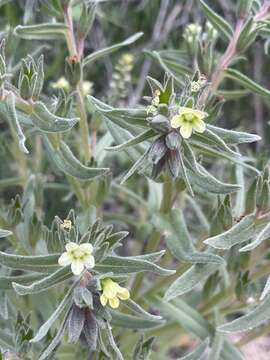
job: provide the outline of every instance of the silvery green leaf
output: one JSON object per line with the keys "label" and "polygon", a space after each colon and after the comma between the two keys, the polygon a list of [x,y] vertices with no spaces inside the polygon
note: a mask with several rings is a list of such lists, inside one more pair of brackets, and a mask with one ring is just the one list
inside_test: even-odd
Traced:
{"label": "silvery green leaf", "polygon": [[0,7],[12,1],[14,0],[0,0]]}
{"label": "silvery green leaf", "polygon": [[141,259],[153,262],[155,263],[159,261],[162,257],[165,254],[166,250],[161,250],[153,253],[140,255],[133,256],[129,256],[129,258],[141,260]]}
{"label": "silvery green leaf", "polygon": [[85,57],[83,61],[83,66],[87,65],[97,60],[102,57],[106,56],[118,50],[119,48],[130,45],[139,39],[143,34],[142,32],[138,32],[125,40],[122,42],[99,50]]}
{"label": "silvery green leaf", "polygon": [[123,301],[123,305],[130,309],[131,311],[135,313],[135,315],[139,315],[141,317],[145,319],[152,320],[162,320],[162,317],[160,316],[154,315],[146,311],[139,305],[131,299],[130,299]]}
{"label": "silvery green leaf", "polygon": [[202,6],[203,11],[205,15],[209,21],[218,32],[221,37],[226,41],[230,41],[233,36],[233,30],[230,24],[222,17],[215,12],[202,0],[200,0],[200,2]]}
{"label": "silvery green leaf", "polygon": [[100,113],[108,119],[123,128],[129,131],[132,131],[134,127],[148,128],[148,124],[146,120],[147,113],[145,108],[114,108],[109,106],[101,101],[97,99],[92,96],[86,96],[91,108]]}
{"label": "silvery green leaf", "polygon": [[0,238],[8,237],[9,236],[13,234],[12,231],[1,229],[0,230]]}
{"label": "silvery green leaf", "polygon": [[59,23],[44,23],[42,24],[35,25],[21,26],[22,25],[17,26],[14,30],[15,35],[23,39],[36,40],[53,40],[61,38],[64,38],[65,34],[67,30],[67,26],[65,24]]}
{"label": "silvery green leaf", "polygon": [[60,148],[54,149],[47,137],[43,137],[47,152],[51,161],[56,167],[67,175],[83,180],[88,180],[99,177],[104,175],[110,170],[107,168],[94,168],[88,167],[82,164],[74,155],[71,151],[67,144],[61,141]]}
{"label": "silvery green leaf", "polygon": [[[262,242],[270,237],[270,224],[268,223],[259,233],[252,242],[239,249],[240,252],[250,251],[252,250],[261,244]],[[242,232],[241,235],[242,237]]]}
{"label": "silvery green leaf", "polygon": [[202,359],[206,352],[209,345],[209,340],[208,338],[205,340],[190,353],[184,356],[177,359],[178,360],[198,360]]}
{"label": "silvery green leaf", "polygon": [[59,269],[58,260],[60,254],[45,255],[27,256],[16,255],[0,252],[0,264],[13,269],[30,270],[38,272],[43,272],[48,273],[57,269]]}
{"label": "silvery green leaf", "polygon": [[169,59],[164,56],[162,52],[154,51],[148,52],[150,51],[146,51],[147,55],[148,55],[157,60],[165,72],[171,76],[177,83],[182,85],[183,83],[183,77],[187,75],[192,75],[192,71],[187,65],[180,62],[181,58],[177,59],[177,61]]}
{"label": "silvery green leaf", "polygon": [[39,280],[34,282],[30,285],[24,285],[17,283],[13,282],[12,285],[15,291],[20,295],[35,294],[46,290],[70,278],[74,275],[71,271],[69,266],[67,267],[58,269],[58,270],[51,274]]}
{"label": "silvery green leaf", "polygon": [[25,144],[26,139],[24,135],[17,116],[15,105],[15,97],[13,93],[9,93],[7,97],[6,98],[6,109],[8,117],[11,127],[16,134],[17,136],[20,150],[26,154],[30,153],[29,152],[26,147]]}
{"label": "silvery green leaf", "polygon": [[180,261],[192,263],[206,263],[225,264],[223,258],[214,254],[206,253],[202,253],[196,250],[192,242],[192,240],[188,231],[182,210],[174,209],[168,215],[163,217],[159,216],[155,219],[155,224],[160,230],[165,231],[165,237],[166,243],[168,248],[175,257]]}
{"label": "silvery green leaf", "polygon": [[46,105],[39,101],[37,101],[33,106],[32,112],[30,115],[33,125],[39,129],[45,132],[51,133],[58,132],[64,132],[70,130],[79,120],[79,118],[73,118],[69,119],[60,117],[53,114],[47,109]]}
{"label": "silvery green leaf", "polygon": [[111,310],[110,310],[112,317],[111,324],[117,327],[123,328],[136,329],[149,329],[160,326],[160,325],[165,324],[163,320],[157,320],[142,319],[141,317],[137,317],[132,315],[124,314],[117,311]]}
{"label": "silvery green leaf", "polygon": [[230,322],[218,327],[218,331],[228,333],[232,333],[245,331],[250,330],[263,324],[270,319],[270,295],[265,300],[247,314]]}
{"label": "silvery green leaf", "polygon": [[224,249],[228,250],[233,246],[242,242],[246,241],[252,237],[254,233],[255,229],[255,215],[251,214],[246,216],[239,222],[234,225],[228,230],[222,233],[204,240],[204,243],[213,247],[217,249]]}
{"label": "silvery green leaf", "polygon": [[218,194],[226,194],[238,191],[241,187],[239,185],[235,184],[226,184],[218,180],[199,164],[198,163],[198,167],[200,171],[201,172],[195,172],[187,168],[187,172],[188,176],[189,177],[192,184],[197,186],[203,190],[207,192]]}
{"label": "silvery green leaf", "polygon": [[143,155],[138,159],[124,176],[121,181],[120,185],[124,184],[129,178],[145,164],[148,153],[148,148]]}
{"label": "silvery green leaf", "polygon": [[225,77],[232,79],[243,86],[245,88],[259,95],[263,96],[270,97],[270,91],[267,89],[263,87],[239,71],[235,69],[230,68],[225,70]]}
{"label": "silvery green leaf", "polygon": [[154,263],[143,259],[137,259],[130,257],[113,256],[109,256],[103,260],[100,264],[96,264],[95,270],[103,272],[113,271],[114,274],[125,274],[136,273],[144,271],[147,271],[155,273],[161,276],[166,276],[171,275],[175,273],[175,271],[162,268]]}
{"label": "silvery green leaf", "polygon": [[269,275],[267,279],[262,293],[260,297],[260,300],[264,300],[265,297],[269,294],[270,290],[270,277]]}
{"label": "silvery green leaf", "polygon": [[[9,317],[8,300],[7,293],[3,291],[0,291],[0,299],[1,303],[0,312],[0,316],[5,320],[7,320]],[[1,285],[1,281],[0,283]]]}
{"label": "silvery green leaf", "polygon": [[204,281],[209,276],[215,272],[215,271],[221,266],[217,264],[210,263],[206,264],[198,264],[194,265],[190,268],[182,275],[170,285],[165,294],[165,301],[169,301],[194,289],[198,285]]}
{"label": "silvery green leaf", "polygon": [[203,138],[205,142],[209,144],[211,144],[211,143],[218,148],[219,148],[224,151],[229,153],[233,156],[241,156],[241,154],[236,152],[229,148],[225,141],[214,132],[212,131],[207,127],[203,134],[197,133],[196,136],[199,140]]}
{"label": "silvery green leaf", "polygon": [[235,145],[243,143],[250,143],[258,141],[262,138],[261,137],[255,134],[251,134],[249,133],[231,130],[226,129],[214,126],[215,125],[207,124],[207,127],[213,132],[217,135],[228,145]]}
{"label": "silvery green leaf", "polygon": [[116,357],[116,360],[124,360],[124,359],[116,343],[115,342],[112,332],[112,330],[111,326],[107,321],[106,326],[107,334],[109,342],[110,345],[115,353]]}
{"label": "silvery green leaf", "polygon": [[44,278],[44,275],[39,273],[35,274],[30,273],[30,274],[19,275],[11,276],[0,276],[0,289],[12,289],[12,283],[15,282],[19,284],[28,284],[34,281]]}
{"label": "silvery green leaf", "polygon": [[83,331],[88,347],[93,350],[96,350],[97,346],[98,334],[99,330],[98,329],[98,325],[96,319],[93,314],[93,312],[87,312],[85,318],[84,326]]}
{"label": "silvery green leaf", "polygon": [[47,360],[49,356],[54,350],[60,342],[64,334],[66,328],[68,317],[69,314],[67,313],[64,319],[59,327],[57,332],[53,339],[46,349],[40,355],[38,359],[39,360]]}
{"label": "silvery green leaf", "polygon": [[140,339],[138,342],[135,347],[133,354],[132,360],[149,360],[149,356],[151,351],[151,348],[155,339],[154,337],[150,337],[150,338],[144,341],[144,337],[142,335]]}
{"label": "silvery green leaf", "polygon": [[151,138],[155,136],[157,134],[151,129],[149,130],[147,130],[135,137],[134,137],[127,141],[121,144],[111,147],[104,148],[107,150],[110,151],[119,151],[124,150],[129,147],[131,147]]}
{"label": "silvery green leaf", "polygon": [[39,329],[35,337],[30,340],[31,343],[35,343],[38,342],[45,337],[48,333],[53,324],[58,318],[65,309],[69,309],[71,304],[71,295],[76,284],[76,281],[69,289],[64,297],[56,309],[48,319]]}
{"label": "silvery green leaf", "polygon": [[2,349],[6,349],[15,350],[14,340],[12,334],[11,334],[6,330],[4,330],[0,329],[0,348]]}

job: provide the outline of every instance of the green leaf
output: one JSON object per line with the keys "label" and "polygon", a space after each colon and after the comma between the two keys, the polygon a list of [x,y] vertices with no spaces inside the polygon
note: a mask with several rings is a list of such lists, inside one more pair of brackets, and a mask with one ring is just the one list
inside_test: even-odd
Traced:
{"label": "green leaf", "polygon": [[[252,250],[261,244],[262,242],[270,237],[270,224],[268,223],[259,233],[251,243],[239,249],[240,252],[250,251]],[[241,235],[242,237],[242,234]]]}
{"label": "green leaf", "polygon": [[246,216],[238,223],[237,223],[228,230],[222,233],[204,240],[204,243],[213,247],[217,249],[221,249],[228,250],[233,246],[242,242],[246,241],[252,237],[254,233],[255,227],[255,214],[250,215]]}
{"label": "green leaf", "polygon": [[35,294],[46,290],[70,278],[74,275],[71,271],[70,266],[67,267],[58,269],[58,270],[51,274],[35,282],[30,285],[24,285],[13,282],[12,285],[15,291],[20,295]]}
{"label": "green leaf", "polygon": [[170,285],[165,294],[165,301],[169,301],[192,290],[209,276],[215,272],[219,267],[221,265],[213,264],[198,264],[194,265],[189,269],[175,281]]}
{"label": "green leaf", "polygon": [[28,274],[13,276],[0,276],[0,289],[12,289],[12,283],[15,282],[19,284],[28,284],[36,280],[40,280],[40,279],[44,278],[44,275],[39,273],[40,274]]}
{"label": "green leaf", "polygon": [[105,273],[111,271],[115,274],[125,274],[136,273],[146,271],[152,272],[157,274],[161,276],[166,276],[174,274],[176,271],[165,269],[149,261],[142,258],[134,257],[109,256],[100,263],[95,266],[95,270]]}
{"label": "green leaf", "polygon": [[48,155],[51,161],[56,167],[67,175],[83,180],[88,180],[99,177],[104,175],[110,170],[107,168],[94,168],[88,167],[82,164],[73,154],[67,144],[61,141],[60,148],[54,149],[47,137],[44,136],[43,138]]}
{"label": "green leaf", "polygon": [[[238,191],[241,187],[239,185],[235,184],[226,184],[220,181],[213,176],[205,169],[199,164],[198,163],[199,170],[200,168],[200,173],[192,171],[193,170],[187,169],[188,178],[189,177],[192,184],[197,186],[201,189],[207,192],[218,194],[226,194]],[[203,173],[204,175],[201,174]]]}
{"label": "green leaf", "polygon": [[154,337],[150,337],[150,338],[144,341],[144,337],[142,335],[140,339],[134,349],[132,360],[149,360],[149,356],[150,356],[152,346],[155,339]]}
{"label": "green leaf", "polygon": [[94,111],[96,111],[100,113],[108,119],[124,129],[125,129],[131,132],[134,131],[134,127],[148,128],[148,124],[146,120],[147,113],[145,108],[113,108],[109,106],[97,99],[92,96],[87,96],[87,101],[88,99],[90,105]]}
{"label": "green leaf", "polygon": [[230,333],[240,332],[250,330],[261,325],[270,319],[270,296],[267,298],[248,314],[241,317],[223,325],[219,327],[218,328],[217,330],[221,332]]}
{"label": "green leaf", "polygon": [[201,5],[204,13],[207,18],[209,21],[218,32],[222,39],[227,40],[225,41],[230,41],[233,36],[234,31],[233,30],[230,24],[222,17],[215,12],[202,0],[200,0]]}
{"label": "green leaf", "polygon": [[55,269],[59,269],[58,260],[60,254],[44,255],[29,256],[25,256],[9,254],[0,251],[0,264],[7,267],[14,269],[23,270],[30,270],[38,272],[43,272],[48,273],[55,270]]}
{"label": "green leaf", "polygon": [[47,360],[49,356],[54,350],[57,346],[61,340],[64,334],[66,327],[69,314],[70,313],[67,313],[58,330],[56,334],[51,342],[48,346],[42,353],[39,357],[38,360]]}
{"label": "green leaf", "polygon": [[155,315],[151,314],[146,311],[139,305],[131,299],[130,299],[123,301],[123,305],[130,309],[131,311],[135,313],[135,315],[138,315],[143,318],[147,320],[162,320],[162,317],[160,316]]}
{"label": "green leaf", "polygon": [[160,230],[165,231],[165,235],[166,243],[168,248],[175,257],[180,261],[192,263],[206,263],[225,264],[224,259],[214,254],[201,253],[196,250],[193,245],[192,240],[189,234],[182,210],[173,209],[168,216],[164,217],[158,216],[155,220],[155,224]]}
{"label": "green leaf", "polygon": [[120,185],[124,184],[138,169],[144,165],[148,154],[148,148],[143,155],[138,159],[124,176],[121,181]]}
{"label": "green leaf", "polygon": [[83,66],[93,63],[95,61],[116,51],[122,47],[130,45],[139,39],[143,34],[142,32],[138,32],[125,40],[123,42],[104,48],[99,50],[85,57],[83,61]]}
{"label": "green leaf", "polygon": [[56,309],[48,319],[39,329],[35,337],[30,340],[31,343],[35,343],[38,342],[44,338],[48,333],[53,324],[65,309],[69,309],[71,305],[71,301],[72,299],[71,295],[76,285],[76,281],[69,289],[68,291]]}
{"label": "green leaf", "polygon": [[228,145],[235,145],[245,143],[250,143],[255,142],[261,140],[261,137],[255,134],[251,134],[249,133],[236,131],[225,129],[208,124],[207,123],[207,127],[213,132],[217,135]]}
{"label": "green leaf", "polygon": [[258,84],[245,75],[240,72],[240,71],[230,68],[226,70],[225,71],[225,77],[233,79],[235,81],[240,84],[246,89],[251,90],[252,92],[262,96],[270,97],[270,91],[267,89]]}
{"label": "green leaf", "polygon": [[64,38],[65,34],[67,30],[67,26],[65,24],[59,23],[43,23],[45,24],[32,25],[24,26],[18,25],[14,30],[14,34],[19,37],[23,39],[36,40],[53,40],[61,38]]}
{"label": "green leaf", "polygon": [[209,340],[208,338],[202,342],[197,348],[190,353],[185,356],[182,357],[177,359],[178,360],[198,360],[202,359],[205,354],[209,344]]}
{"label": "green leaf", "polygon": [[[5,330],[1,330],[0,328],[0,348],[2,349],[6,349],[15,350],[14,342],[12,334],[11,334]],[[1,355],[1,351],[0,353]]]}
{"label": "green leaf", "polygon": [[157,135],[152,129],[148,130],[147,130],[135,137],[123,143],[113,147],[109,147],[105,148],[106,150],[111,151],[119,151],[124,150],[129,147],[136,145]]}
{"label": "green leaf", "polygon": [[156,320],[142,319],[141,317],[137,317],[132,315],[124,314],[117,311],[110,310],[112,317],[111,324],[117,327],[123,328],[136,329],[148,329],[156,327],[161,325],[164,324],[164,320]]}
{"label": "green leaf", "polygon": [[0,238],[8,237],[9,236],[13,234],[12,231],[1,229],[0,230]]}
{"label": "green leaf", "polygon": [[25,145],[25,143],[26,139],[24,135],[18,119],[15,107],[15,97],[13,93],[9,93],[7,97],[6,98],[6,107],[8,118],[10,122],[11,128],[15,133],[18,139],[18,142],[20,150],[26,154],[30,153],[29,152]]}
{"label": "green leaf", "polygon": [[51,133],[58,132],[64,132],[70,130],[79,120],[79,118],[72,118],[70,119],[59,117],[51,113],[47,108],[42,102],[37,101],[33,106],[32,114],[30,114],[33,125],[39,129],[45,132]]}

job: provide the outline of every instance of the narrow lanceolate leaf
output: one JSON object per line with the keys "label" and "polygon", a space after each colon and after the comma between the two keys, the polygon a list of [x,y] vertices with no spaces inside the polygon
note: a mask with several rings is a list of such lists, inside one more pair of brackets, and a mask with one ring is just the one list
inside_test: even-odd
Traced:
{"label": "narrow lanceolate leaf", "polygon": [[138,32],[125,40],[123,42],[104,48],[99,50],[89,55],[84,58],[83,63],[84,66],[94,62],[95,61],[116,51],[120,48],[126,46],[130,45],[139,39],[143,34],[142,32]]}
{"label": "narrow lanceolate leaf", "polygon": [[34,25],[22,26],[20,25],[15,28],[14,33],[19,37],[24,39],[35,40],[52,40],[56,39],[63,38],[67,29],[67,25],[60,23],[45,23],[43,24]]}
{"label": "narrow lanceolate leaf", "polygon": [[209,343],[209,339],[208,338],[202,342],[195,350],[185,356],[179,358],[176,360],[199,360],[203,358],[206,353],[206,351],[208,347]]}
{"label": "narrow lanceolate leaf", "polygon": [[61,141],[60,148],[54,149],[47,137],[44,137],[44,141],[47,152],[51,161],[56,167],[67,175],[83,180],[88,180],[102,176],[110,170],[107,168],[94,168],[88,167],[82,164],[74,155],[71,151],[67,144]]}
{"label": "narrow lanceolate leaf", "polygon": [[0,238],[8,237],[8,236],[12,235],[12,231],[1,229],[0,230]]}
{"label": "narrow lanceolate leaf", "polygon": [[208,192],[212,193],[221,194],[226,194],[238,191],[241,187],[239,185],[235,184],[227,184],[222,182],[217,179],[199,164],[198,165],[200,172],[196,172],[189,169],[187,169],[187,173],[190,180],[192,184],[197,186],[201,189]]}
{"label": "narrow lanceolate leaf", "polygon": [[162,318],[161,316],[153,315],[144,310],[141,306],[136,303],[131,299],[129,299],[125,301],[122,304],[128,308],[137,315],[145,319],[152,320],[161,320]]}
{"label": "narrow lanceolate leaf", "polygon": [[117,311],[112,311],[111,309],[112,321],[111,319],[111,324],[117,327],[123,328],[136,329],[147,329],[156,327],[161,325],[165,322],[163,320],[151,319],[153,320],[145,319],[140,318],[142,317],[137,317],[132,315],[124,314]]}
{"label": "narrow lanceolate leaf", "polygon": [[166,243],[169,249],[174,256],[180,261],[192,263],[207,263],[224,264],[224,259],[214,254],[206,253],[201,253],[195,249],[188,231],[184,216],[181,210],[173,209],[167,217],[156,217],[155,225],[163,231],[165,231],[166,237]]}
{"label": "narrow lanceolate leaf", "polygon": [[55,272],[47,276],[42,279],[35,282],[30,285],[24,285],[16,283],[13,283],[12,285],[15,291],[20,295],[24,295],[38,293],[46,290],[72,277],[73,275],[70,269],[70,267],[64,267],[66,268],[61,268],[59,269]]}
{"label": "narrow lanceolate leaf", "polygon": [[154,263],[143,259],[137,259],[130,257],[113,256],[109,256],[101,263],[96,265],[95,270],[102,272],[106,272],[113,271],[114,274],[121,274],[136,273],[146,271],[152,272],[162,276],[166,276],[171,275],[175,273],[175,271],[162,268]]}
{"label": "narrow lanceolate leaf", "polygon": [[211,264],[200,264],[194,265],[189,269],[175,281],[171,285],[168,289],[165,294],[165,301],[169,301],[192,290],[195,287],[204,281],[209,276],[215,272],[219,267],[221,265]]}
{"label": "narrow lanceolate leaf", "polygon": [[218,326],[218,331],[228,333],[232,333],[250,330],[261,325],[270,319],[270,296],[269,296],[254,309],[246,315],[239,318],[223,325],[219,327]]}
{"label": "narrow lanceolate leaf", "polygon": [[255,216],[256,215],[252,214],[245,217],[238,223],[237,223],[231,228],[225,232],[213,237],[208,238],[203,242],[217,249],[224,249],[228,250],[233,246],[239,243],[246,241],[252,237],[254,233],[255,227]]}
{"label": "narrow lanceolate leaf", "polygon": [[45,255],[29,256],[25,256],[9,254],[0,251],[0,264],[13,269],[24,270],[30,270],[38,272],[43,272],[48,273],[60,267],[57,265],[60,254]]}
{"label": "narrow lanceolate leaf", "polygon": [[58,132],[64,132],[70,130],[79,120],[79,118],[71,118],[71,119],[59,117],[53,114],[47,109],[46,105],[41,102],[37,101],[33,106],[32,114],[30,114],[33,125],[42,131],[51,133]]}
{"label": "narrow lanceolate leaf", "polygon": [[44,278],[44,274],[36,273],[38,274],[34,274],[30,273],[32,274],[27,274],[15,276],[0,276],[0,289],[12,289],[12,283],[15,282],[19,284],[28,284],[33,282],[34,281]]}
{"label": "narrow lanceolate leaf", "polygon": [[218,148],[229,153],[234,156],[241,156],[240,153],[238,153],[229,148],[229,147],[222,138],[218,136],[215,132],[212,131],[207,127],[204,133],[200,134],[196,134],[198,138],[198,139],[202,139],[210,144],[212,144]]}
{"label": "narrow lanceolate leaf", "polygon": [[53,324],[65,309],[69,309],[71,305],[71,299],[72,301],[71,295],[73,291],[76,284],[75,282],[70,288],[64,297],[62,301],[61,301],[56,309],[48,319],[39,329],[37,333],[34,338],[30,340],[31,343],[35,343],[38,342],[46,336],[50,329]]}
{"label": "narrow lanceolate leaf", "polygon": [[157,134],[151,129],[149,130],[147,130],[135,137],[123,143],[113,147],[109,147],[105,148],[106,150],[111,151],[119,151],[124,150],[129,147],[136,145],[155,136]]}
{"label": "narrow lanceolate leaf", "polygon": [[200,2],[202,6],[203,11],[205,15],[209,21],[218,32],[221,37],[225,40],[230,41],[233,35],[233,30],[229,23],[222,17],[215,12],[202,0],[200,0]]}
{"label": "narrow lanceolate leaf", "polygon": [[262,242],[270,237],[270,224],[267,224],[263,229],[255,238],[251,243],[243,247],[239,250],[241,252],[250,251],[252,250],[261,244]]}
{"label": "narrow lanceolate leaf", "polygon": [[209,129],[214,133],[220,137],[227,145],[235,145],[245,143],[250,143],[258,141],[262,138],[261,137],[255,134],[251,134],[249,133],[231,130],[229,130],[208,124],[207,127]]}
{"label": "narrow lanceolate leaf", "polygon": [[122,179],[120,184],[122,185],[123,184],[137,171],[144,165],[147,157],[148,151],[147,149],[144,154],[138,159],[124,176]]}
{"label": "narrow lanceolate leaf", "polygon": [[30,153],[29,152],[26,147],[25,144],[26,139],[24,135],[20,124],[17,115],[15,105],[15,98],[13,93],[9,93],[6,99],[6,109],[9,121],[12,129],[15,133],[18,139],[18,142],[20,150],[26,154]]}
{"label": "narrow lanceolate leaf", "polygon": [[53,339],[46,349],[45,349],[39,357],[38,360],[44,360],[48,359],[49,356],[55,349],[60,342],[64,334],[66,328],[68,317],[69,314],[67,313],[64,319],[59,327],[58,331],[57,331],[56,335],[54,335]]}
{"label": "narrow lanceolate leaf", "polygon": [[235,81],[240,84],[246,89],[250,90],[255,93],[262,96],[270,97],[270,90],[267,89],[263,87],[239,71],[231,68],[225,70],[225,77],[233,79]]}
{"label": "narrow lanceolate leaf", "polygon": [[268,276],[265,286],[262,293],[260,297],[260,300],[262,300],[269,294],[270,290],[270,276]]}
{"label": "narrow lanceolate leaf", "polygon": [[113,108],[107,105],[101,101],[97,99],[92,96],[87,96],[87,99],[93,111],[96,111],[100,113],[108,119],[124,129],[132,132],[134,127],[149,128],[146,119],[147,113],[145,108]]}

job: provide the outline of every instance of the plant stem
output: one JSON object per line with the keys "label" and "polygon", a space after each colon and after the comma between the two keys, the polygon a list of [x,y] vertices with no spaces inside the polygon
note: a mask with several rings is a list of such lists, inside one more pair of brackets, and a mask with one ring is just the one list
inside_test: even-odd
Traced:
{"label": "plant stem", "polygon": [[[79,149],[81,154],[81,158],[85,160],[86,165],[90,161],[91,157],[91,151],[89,137],[89,130],[87,118],[87,114],[85,110],[84,102],[83,97],[83,90],[82,86],[83,82],[82,78],[76,86],[77,104],[77,112],[80,119],[79,125],[82,144],[82,148],[79,141]],[[80,57],[78,53],[74,34],[74,30],[72,16],[72,9],[69,4],[64,10],[64,15],[65,23],[68,28],[66,32],[66,40],[70,56],[77,56],[80,61]]]}

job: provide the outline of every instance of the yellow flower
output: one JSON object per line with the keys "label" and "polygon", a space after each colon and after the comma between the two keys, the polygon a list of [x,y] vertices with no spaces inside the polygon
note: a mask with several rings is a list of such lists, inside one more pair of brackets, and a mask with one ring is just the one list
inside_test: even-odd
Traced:
{"label": "yellow flower", "polygon": [[89,81],[83,81],[82,85],[82,89],[83,95],[84,96],[91,94],[92,94],[93,88],[93,82]]}
{"label": "yellow flower", "polygon": [[126,66],[124,65],[129,66],[133,66],[134,60],[134,56],[130,53],[126,53],[122,55],[119,61],[120,64]]}
{"label": "yellow flower", "polygon": [[180,133],[182,137],[186,139],[190,137],[194,129],[197,132],[202,133],[206,130],[206,125],[203,119],[208,116],[208,114],[199,110],[194,109],[186,107],[181,107],[180,106],[178,115],[173,116],[171,120],[171,126],[174,128],[180,128]]}
{"label": "yellow flower", "polygon": [[129,290],[125,288],[120,286],[120,285],[109,278],[106,279],[101,281],[102,291],[102,293],[100,297],[100,301],[103,306],[107,306],[108,301],[110,306],[114,309],[118,308],[120,303],[119,299],[121,300],[125,300],[129,299],[130,295]]}
{"label": "yellow flower", "polygon": [[72,224],[71,220],[65,219],[61,225],[60,224],[61,229],[68,231],[70,231],[72,226]]}
{"label": "yellow flower", "polygon": [[70,85],[66,78],[64,77],[60,77],[56,82],[52,82],[51,84],[52,88],[57,89],[63,89],[67,91],[70,89]]}
{"label": "yellow flower", "polygon": [[85,268],[90,269],[95,266],[95,260],[93,254],[92,256],[93,250],[93,246],[87,243],[79,244],[72,242],[70,242],[65,245],[66,251],[58,258],[58,265],[63,266],[71,265],[71,269],[74,275],[80,275]]}

